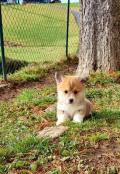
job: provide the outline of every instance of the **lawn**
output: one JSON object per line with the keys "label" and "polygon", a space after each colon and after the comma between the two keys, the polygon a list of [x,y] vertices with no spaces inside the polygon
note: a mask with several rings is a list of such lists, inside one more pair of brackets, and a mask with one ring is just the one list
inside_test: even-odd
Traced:
{"label": "lawn", "polygon": [[[67,74],[73,74],[79,60],[74,58],[67,61],[61,61],[57,63],[54,62],[64,59],[65,49],[65,35],[66,27],[65,23],[66,19],[66,4],[27,4],[22,6],[18,5],[2,5],[5,42],[5,53],[7,58],[15,60],[19,60],[33,63],[9,76],[8,77],[11,86],[0,91],[0,173],[3,174],[119,174],[120,170],[120,72],[107,72],[109,73],[98,72],[91,74],[86,86],[86,96],[92,101],[94,108],[92,115],[92,117],[81,124],[76,124],[72,122],[66,122],[65,124],[68,128],[67,132],[63,135],[56,139],[44,138],[39,138],[37,133],[45,127],[55,125],[56,119],[56,111],[45,110],[49,107],[53,106],[57,101],[56,94],[56,87],[54,77],[55,71],[61,71]],[[69,45],[70,53],[74,54],[77,48],[76,46],[78,42],[78,29],[73,16],[70,16],[71,23],[70,26]],[[73,4],[70,8],[77,9],[79,7]]]}
{"label": "lawn", "polygon": [[[3,25],[4,30],[5,50],[5,54],[7,58],[30,62],[42,62],[51,60],[52,61],[59,61],[65,54],[66,31],[66,16],[67,6],[64,4],[58,3],[60,4],[37,4],[15,5],[2,5]],[[78,27],[72,14],[70,14],[70,21],[69,44],[69,53],[74,54],[76,53],[78,42]],[[75,5],[74,4],[70,6],[73,9],[79,9],[79,4]]]}
{"label": "lawn", "polygon": [[[119,173],[120,169],[120,86],[119,81],[116,80],[120,77],[120,73],[115,72],[101,73],[91,74],[89,80],[86,84],[86,95],[92,102],[94,106],[94,111],[92,115],[92,118],[80,124],[76,124],[71,122],[66,122],[65,125],[68,126],[68,131],[60,137],[54,140],[46,138],[38,138],[37,132],[47,126],[55,125],[56,117],[56,111],[49,111],[45,112],[45,109],[53,105],[56,101],[56,87],[53,80],[54,76],[53,74],[46,76],[46,80],[44,79],[44,84],[47,80],[46,86],[45,84],[40,86],[40,81],[38,87],[36,86],[30,87],[32,85],[32,81],[29,87],[20,89],[13,99],[8,101],[9,97],[8,97],[7,101],[1,100],[0,103],[0,125],[1,123],[0,132],[1,137],[0,140],[0,173],[2,174],[6,173],[15,174],[75,174],[112,174]],[[67,70],[71,66],[64,63],[63,65],[59,66]],[[48,83],[50,75],[52,80]],[[75,64],[73,60],[72,65]]]}

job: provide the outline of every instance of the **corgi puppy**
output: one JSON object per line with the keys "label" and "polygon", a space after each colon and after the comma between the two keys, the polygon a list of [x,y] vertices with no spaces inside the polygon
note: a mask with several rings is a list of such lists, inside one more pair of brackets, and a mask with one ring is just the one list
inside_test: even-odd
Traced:
{"label": "corgi puppy", "polygon": [[58,97],[57,106],[57,120],[56,125],[59,125],[63,123],[67,120],[71,119],[75,122],[81,123],[84,119],[90,116],[92,112],[92,105],[90,101],[85,97],[85,86],[83,80],[79,80],[81,79],[77,76],[64,76],[56,72],[55,75],[55,77],[57,85],[57,93]]}

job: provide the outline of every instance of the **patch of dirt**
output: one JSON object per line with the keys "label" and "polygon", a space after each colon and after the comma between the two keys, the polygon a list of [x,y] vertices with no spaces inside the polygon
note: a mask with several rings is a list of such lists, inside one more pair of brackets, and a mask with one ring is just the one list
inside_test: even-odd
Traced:
{"label": "patch of dirt", "polygon": [[11,41],[5,41],[4,44],[6,47],[23,47],[25,46],[20,43],[15,42]]}
{"label": "patch of dirt", "polygon": [[[61,158],[58,153],[52,161],[47,164],[47,166],[40,166],[36,173],[35,171],[34,174],[41,174],[46,173],[54,169],[59,169],[61,172],[61,174],[68,174],[66,173],[75,174],[120,174],[120,155],[118,155],[120,152],[120,144],[119,144],[115,142],[102,141],[97,144],[92,146],[85,149],[79,149],[79,154],[74,156],[64,157]],[[72,163],[72,167],[71,165]]]}
{"label": "patch of dirt", "polygon": [[[55,80],[54,75],[55,75],[55,71],[54,69],[50,69],[48,74],[50,74],[46,76],[42,78],[41,77],[38,81],[22,82],[8,82],[9,84],[10,85],[4,88],[0,88],[0,99],[1,101],[5,101],[10,100],[16,97],[20,92],[22,90],[26,88],[31,88],[40,89],[47,85],[50,85],[55,84]],[[60,62],[60,72],[65,73],[72,73],[76,70],[77,66],[77,61],[75,60],[74,62],[74,59],[72,63],[72,61],[67,63],[66,61],[66,65],[63,61],[63,66]],[[5,82],[1,81],[0,83],[2,84]]]}
{"label": "patch of dirt", "polygon": [[47,120],[44,120],[44,121],[39,124],[38,124],[36,129],[39,131],[45,129],[43,128],[54,126],[55,124],[55,123],[51,121],[51,122]]}

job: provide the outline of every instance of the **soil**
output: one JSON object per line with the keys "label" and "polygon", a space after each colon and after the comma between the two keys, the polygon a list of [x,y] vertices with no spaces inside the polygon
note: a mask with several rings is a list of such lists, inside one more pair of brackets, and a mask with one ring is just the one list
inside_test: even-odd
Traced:
{"label": "soil", "polygon": [[[38,81],[22,82],[14,82],[8,81],[8,83],[7,83],[3,81],[0,82],[0,86],[2,84],[8,84],[7,86],[0,88],[0,100],[3,101],[7,101],[12,99],[16,97],[20,92],[22,90],[26,88],[31,88],[40,89],[47,85],[55,84],[55,77],[54,79],[55,72],[52,68],[51,71],[50,69],[48,73],[49,75],[48,77],[48,75],[42,78],[41,77]],[[63,65],[61,63],[60,65],[63,69],[62,68],[60,72],[65,73],[63,74],[68,73],[72,73],[76,70],[77,66],[77,61],[75,60],[74,62],[70,61],[68,64],[67,62],[64,68],[64,62]]]}
{"label": "soil", "polygon": [[6,47],[25,47],[21,44],[16,42],[10,41],[5,41],[4,44]]}
{"label": "soil", "polygon": [[[46,166],[40,166],[36,172],[31,172],[26,170],[26,173],[33,174],[44,174],[53,169],[53,168],[57,168],[61,167],[62,171],[61,170],[61,174],[68,174],[67,170],[69,169],[70,170],[71,168],[71,174],[89,174],[89,169],[92,170],[91,174],[95,174],[99,173],[104,174],[109,174],[111,173],[116,174],[120,174],[120,143],[116,141],[116,136],[118,137],[120,136],[116,134],[114,138],[113,136],[110,140],[106,141],[101,141],[91,147],[89,147],[89,143],[87,149],[86,147],[87,145],[84,146],[84,148],[78,147],[79,149],[80,155],[73,157],[75,156],[73,156],[69,158],[63,159],[60,158],[59,151],[58,152],[56,148],[56,158],[48,163]],[[25,88],[33,88],[40,89],[47,85],[55,84],[54,74],[55,72],[52,68],[49,72],[49,76],[47,76],[37,81],[23,83],[8,82],[8,86],[2,87],[0,89],[0,99],[3,101],[7,101],[15,98],[20,92],[22,90]],[[67,65],[69,66],[60,66],[64,69],[60,70],[64,73],[70,73],[75,71],[77,66],[77,63],[73,64],[74,63],[71,63]],[[45,123],[45,121],[41,124],[37,125],[37,130],[41,130],[46,127],[49,126],[53,126],[53,122],[48,122],[47,119]],[[24,171],[20,170],[16,172],[15,170],[16,174],[20,174]],[[54,140],[58,142],[58,139]],[[1,84],[4,83],[5,82],[1,82]],[[116,168],[115,166],[117,166],[117,170]],[[38,108],[33,108],[36,109]],[[73,164],[72,166],[70,165]],[[106,170],[107,167],[107,172]]]}

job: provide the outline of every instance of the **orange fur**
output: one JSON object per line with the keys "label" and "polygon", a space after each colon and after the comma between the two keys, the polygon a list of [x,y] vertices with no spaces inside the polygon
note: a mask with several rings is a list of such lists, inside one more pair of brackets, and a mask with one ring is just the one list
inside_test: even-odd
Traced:
{"label": "orange fur", "polygon": [[58,84],[58,90],[63,90],[61,91],[67,90],[72,92],[77,91],[79,92],[83,90],[84,89],[84,85],[81,83],[79,78],[74,76],[65,76],[62,81],[62,82]]}
{"label": "orange fur", "polygon": [[[91,102],[87,99],[85,97],[85,86],[83,82],[81,81],[79,77],[75,76],[62,76],[58,74],[56,74],[57,90],[58,94],[57,111],[57,116],[58,120],[56,124],[58,125],[62,123],[66,120],[71,119],[75,122],[81,122],[91,114],[92,110],[92,106]],[[72,98],[72,103],[71,101]]]}

